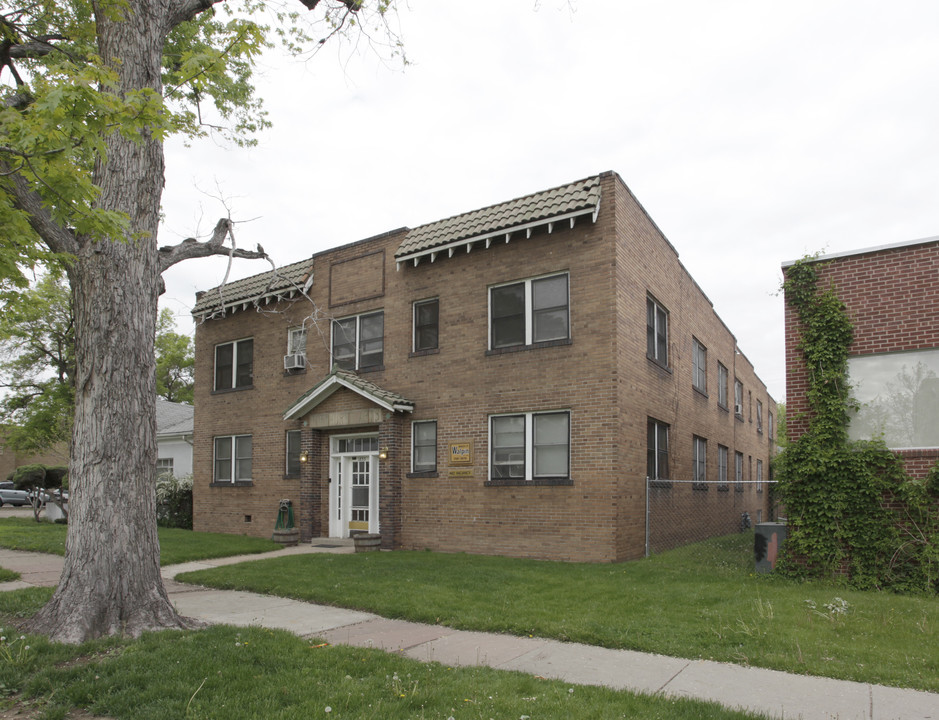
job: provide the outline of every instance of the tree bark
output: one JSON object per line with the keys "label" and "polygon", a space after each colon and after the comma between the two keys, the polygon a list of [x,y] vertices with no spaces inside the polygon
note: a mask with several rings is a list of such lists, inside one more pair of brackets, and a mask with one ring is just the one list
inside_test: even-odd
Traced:
{"label": "tree bark", "polygon": [[[160,279],[157,234],[164,165],[162,144],[152,136],[136,142],[114,132],[107,140],[107,155],[95,168],[101,208],[126,212],[131,222],[126,237],[100,240],[79,236],[79,251],[69,270],[75,317],[76,357],[76,405],[70,459],[70,517],[64,569],[54,597],[31,621],[28,629],[49,635],[52,639],[75,643],[111,633],[135,636],[149,629],[192,626],[192,622],[180,617],[171,605],[161,579],[155,507],[156,440],[154,340]],[[96,12],[101,57],[113,60],[120,77],[120,91],[145,88],[161,91],[160,68],[168,1],[130,1],[124,21],[109,20],[107,12]]]}

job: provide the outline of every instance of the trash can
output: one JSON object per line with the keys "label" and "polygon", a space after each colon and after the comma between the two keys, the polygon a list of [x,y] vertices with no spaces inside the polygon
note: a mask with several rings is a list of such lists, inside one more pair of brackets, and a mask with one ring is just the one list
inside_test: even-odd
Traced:
{"label": "trash can", "polygon": [[774,571],[777,558],[787,536],[787,528],[785,523],[779,522],[756,523],[754,537],[755,572],[760,573],[767,573]]}

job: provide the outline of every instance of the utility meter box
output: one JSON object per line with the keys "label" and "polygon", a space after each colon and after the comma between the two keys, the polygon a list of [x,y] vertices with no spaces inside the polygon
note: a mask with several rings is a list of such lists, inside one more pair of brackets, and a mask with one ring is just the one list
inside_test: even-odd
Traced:
{"label": "utility meter box", "polygon": [[785,523],[777,522],[756,523],[754,537],[755,572],[760,573],[767,573],[774,571],[777,558],[787,536],[787,528]]}

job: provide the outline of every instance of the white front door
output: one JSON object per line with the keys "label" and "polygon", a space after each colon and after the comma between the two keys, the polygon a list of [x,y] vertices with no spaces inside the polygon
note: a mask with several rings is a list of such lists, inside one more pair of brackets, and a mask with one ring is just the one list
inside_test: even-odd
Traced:
{"label": "white front door", "polygon": [[348,538],[352,532],[378,533],[379,529],[378,506],[378,441],[376,436],[348,436],[331,438],[329,512],[329,537]]}

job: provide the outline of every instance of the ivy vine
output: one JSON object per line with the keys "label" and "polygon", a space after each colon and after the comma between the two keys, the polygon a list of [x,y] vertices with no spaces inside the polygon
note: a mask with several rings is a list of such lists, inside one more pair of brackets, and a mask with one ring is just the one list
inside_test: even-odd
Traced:
{"label": "ivy vine", "polygon": [[[939,463],[924,482],[911,479],[904,472],[902,459],[887,448],[883,440],[850,441],[847,429],[854,406],[848,374],[848,354],[853,338],[853,327],[844,304],[832,287],[818,289],[818,261],[807,257],[789,268],[783,287],[786,301],[799,315],[801,334],[800,346],[808,371],[806,431],[775,459],[779,496],[786,505],[789,527],[785,554],[778,569],[795,576],[843,578],[858,588],[889,587],[906,591],[939,591],[939,522],[936,511],[936,499],[939,494]],[[889,508],[884,498],[892,498]]]}

